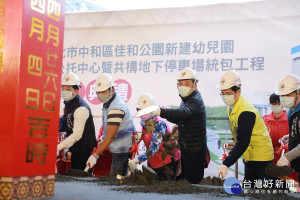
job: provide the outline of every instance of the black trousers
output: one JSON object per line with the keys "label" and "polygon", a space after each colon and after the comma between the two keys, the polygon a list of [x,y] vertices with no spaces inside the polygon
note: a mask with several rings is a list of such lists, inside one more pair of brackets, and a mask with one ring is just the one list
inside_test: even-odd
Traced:
{"label": "black trousers", "polygon": [[129,153],[112,153],[112,161],[111,170],[110,174],[113,176],[117,176],[118,174],[124,176],[128,175],[127,174],[128,168],[128,159],[130,158],[131,154]]}
{"label": "black trousers", "polygon": [[258,180],[262,180],[262,182],[266,179],[270,178],[271,177],[267,177],[265,173],[265,170],[268,164],[272,162],[273,161],[250,161],[246,162],[242,161],[244,162],[245,170],[244,182],[251,183],[251,188],[255,187],[254,186],[254,182]]}
{"label": "black trousers", "polygon": [[[84,152],[72,152],[71,157],[71,161],[72,169],[84,170],[86,166],[86,163],[88,159],[90,156],[90,152],[88,151]],[[89,172],[92,172],[93,169],[89,169]]]}
{"label": "black trousers", "polygon": [[186,179],[187,180],[191,183],[193,184],[197,184],[200,183],[203,178],[204,174],[204,170],[206,162],[206,152],[204,151],[205,152],[189,153],[185,152],[181,152],[181,156],[182,178]]}

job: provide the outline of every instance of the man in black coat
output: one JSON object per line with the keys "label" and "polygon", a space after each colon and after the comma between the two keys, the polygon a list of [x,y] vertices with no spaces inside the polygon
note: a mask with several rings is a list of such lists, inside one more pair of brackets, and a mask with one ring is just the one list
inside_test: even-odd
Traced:
{"label": "man in black coat", "polygon": [[179,137],[179,141],[181,152],[182,177],[188,181],[193,184],[198,184],[203,179],[204,173],[204,169],[206,166],[206,151],[207,147],[206,134],[206,113],[205,106],[200,93],[197,89],[197,84],[198,80],[196,77],[195,71],[189,68],[185,68],[185,69],[181,71],[178,77],[177,88],[182,101],[179,109],[159,108],[152,113],[161,116],[169,121],[178,125]]}

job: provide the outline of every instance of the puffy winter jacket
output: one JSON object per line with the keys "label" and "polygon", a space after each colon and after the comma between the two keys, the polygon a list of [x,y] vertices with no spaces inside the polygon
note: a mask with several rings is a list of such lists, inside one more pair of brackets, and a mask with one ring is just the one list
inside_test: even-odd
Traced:
{"label": "puffy winter jacket", "polygon": [[162,108],[160,116],[164,118],[173,123],[178,124],[179,140],[180,147],[182,152],[194,153],[198,152],[202,152],[206,151],[207,146],[206,135],[206,111],[205,106],[200,93],[197,89],[188,96],[183,98],[179,109],[172,109]]}
{"label": "puffy winter jacket", "polygon": [[[295,109],[291,111],[290,109],[288,112],[289,130],[290,131],[289,136],[289,151],[290,151],[300,144],[300,104],[298,104]],[[299,173],[300,173],[300,157],[298,157],[291,162],[291,167]]]}
{"label": "puffy winter jacket", "polygon": [[279,151],[281,144],[277,141],[285,135],[289,134],[289,128],[287,116],[287,112],[284,110],[283,109],[283,114],[277,118],[275,116],[273,112],[272,112],[269,114],[264,116],[263,119],[269,132],[271,138],[274,151],[274,158],[273,162],[276,164],[281,155]]}
{"label": "puffy winter jacket", "polygon": [[90,107],[88,105],[79,95],[76,95],[73,99],[65,103],[66,108],[67,122],[66,130],[67,136],[71,135],[73,133],[74,121],[74,113],[76,109],[82,106],[87,108],[89,111],[89,116],[85,124],[85,125],[81,139],[74,144],[70,149],[71,152],[82,152],[87,151],[92,152],[93,148],[97,146],[97,143],[95,135],[95,129],[94,125],[93,118]]}

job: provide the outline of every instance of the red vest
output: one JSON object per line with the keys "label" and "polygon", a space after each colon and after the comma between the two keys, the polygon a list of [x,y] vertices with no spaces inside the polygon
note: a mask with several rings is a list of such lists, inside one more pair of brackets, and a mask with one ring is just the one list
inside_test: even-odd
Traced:
{"label": "red vest", "polygon": [[[167,154],[164,160],[163,161],[161,155],[164,150],[163,143],[162,141],[159,148],[162,151],[158,151],[153,155],[149,158],[149,164],[151,168],[159,168],[168,164],[171,162],[171,155]],[[147,149],[149,148],[152,137],[152,132],[150,133],[146,133],[146,129],[143,127],[142,126],[142,131],[144,134],[143,138],[142,139],[144,142]],[[167,123],[161,118],[158,115],[156,118],[156,122],[161,121],[165,122],[165,123],[167,127],[167,132],[164,134],[170,134],[171,132],[171,130]]]}

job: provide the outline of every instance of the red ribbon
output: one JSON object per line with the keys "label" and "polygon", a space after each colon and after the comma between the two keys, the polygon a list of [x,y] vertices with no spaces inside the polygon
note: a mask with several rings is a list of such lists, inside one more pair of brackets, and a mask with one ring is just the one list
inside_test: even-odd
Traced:
{"label": "red ribbon", "polygon": [[223,147],[223,152],[224,152],[221,158],[222,161],[224,161],[228,155],[227,154],[225,147],[225,143]]}

